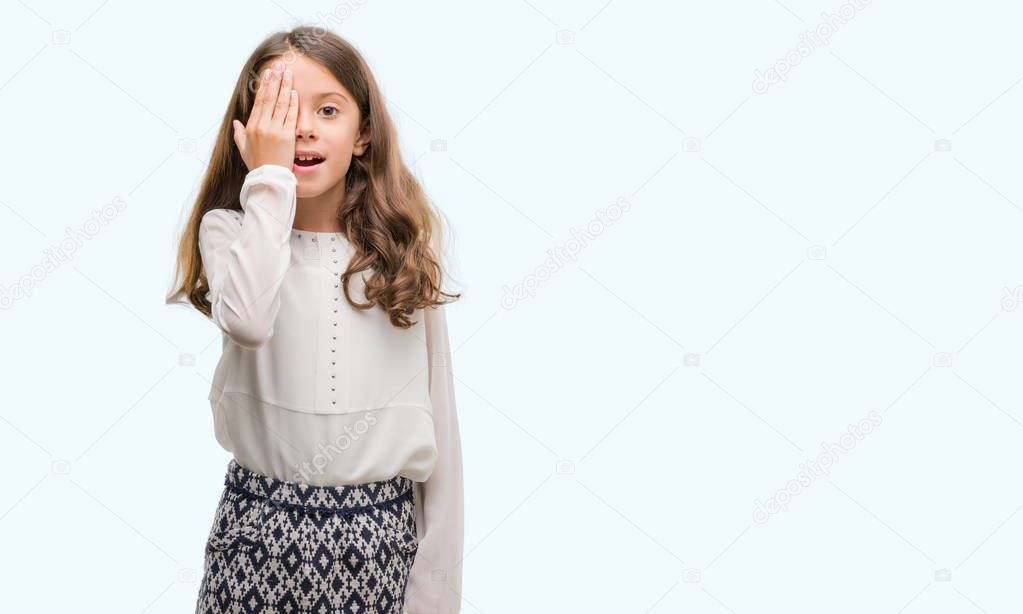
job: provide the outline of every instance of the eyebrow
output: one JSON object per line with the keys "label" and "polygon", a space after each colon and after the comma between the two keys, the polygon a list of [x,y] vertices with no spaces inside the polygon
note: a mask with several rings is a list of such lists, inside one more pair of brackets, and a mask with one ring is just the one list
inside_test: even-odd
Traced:
{"label": "eyebrow", "polygon": [[346,101],[349,99],[339,92],[333,91],[331,92],[325,92],[319,93],[315,95],[317,99],[332,96],[337,96],[341,98]]}

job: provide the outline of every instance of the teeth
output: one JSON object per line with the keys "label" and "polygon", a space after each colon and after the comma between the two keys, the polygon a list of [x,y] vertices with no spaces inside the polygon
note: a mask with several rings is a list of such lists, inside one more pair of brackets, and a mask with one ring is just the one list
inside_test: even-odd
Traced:
{"label": "teeth", "polygon": [[319,158],[316,156],[297,156],[296,159],[304,161],[318,160]]}

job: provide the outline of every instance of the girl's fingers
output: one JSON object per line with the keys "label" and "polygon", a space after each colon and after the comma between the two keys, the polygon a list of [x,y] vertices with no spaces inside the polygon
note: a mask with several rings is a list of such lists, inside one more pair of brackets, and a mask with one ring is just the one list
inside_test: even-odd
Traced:
{"label": "girl's fingers", "polygon": [[266,89],[263,101],[261,117],[261,121],[264,125],[268,125],[272,119],[276,100],[279,92],[280,80],[280,75],[276,70],[272,70],[269,82],[264,84]]}
{"label": "girl's fingers", "polygon": [[244,152],[245,146],[245,129],[243,124],[237,120],[232,120],[233,132],[233,139],[240,152]]}
{"label": "girl's fingers", "polygon": [[264,100],[266,94],[268,81],[267,72],[269,71],[265,70],[259,76],[256,94],[254,104],[248,119],[248,125],[251,126],[254,120],[258,121],[262,116],[263,112]]}
{"label": "girl's fingers", "polygon": [[288,133],[293,135],[297,121],[298,103],[298,97],[297,90],[291,89],[290,91],[288,111],[284,120],[284,125],[287,130],[288,128]]}
{"label": "girl's fingers", "polygon": [[286,120],[286,114],[290,111],[291,95],[291,87],[292,77],[290,69],[286,68],[283,72],[279,90],[274,107],[273,119],[275,124],[283,124]]}

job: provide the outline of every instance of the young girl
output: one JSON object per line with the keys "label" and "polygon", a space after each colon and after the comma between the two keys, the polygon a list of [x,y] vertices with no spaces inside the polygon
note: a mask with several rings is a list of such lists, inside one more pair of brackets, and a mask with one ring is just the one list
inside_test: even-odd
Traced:
{"label": "young girl", "polygon": [[183,296],[218,326],[224,343],[210,393],[216,440],[233,455],[208,539],[197,613],[262,612],[453,614],[459,610],[463,545],[463,474],[444,297],[462,296],[441,291],[441,223],[419,184],[401,160],[395,131],[376,83],[359,51],[335,34],[310,26],[270,35],[250,56],[239,76],[178,252],[179,284],[170,298]]}

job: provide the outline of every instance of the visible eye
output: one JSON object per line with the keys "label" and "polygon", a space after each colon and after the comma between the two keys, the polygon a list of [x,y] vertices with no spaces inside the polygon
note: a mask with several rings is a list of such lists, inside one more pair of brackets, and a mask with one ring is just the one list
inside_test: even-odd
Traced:
{"label": "visible eye", "polygon": [[336,107],[332,106],[327,106],[320,110],[325,111],[329,109],[330,109],[334,111],[334,113],[329,114],[326,116],[331,117],[336,116],[339,111],[340,110]]}

